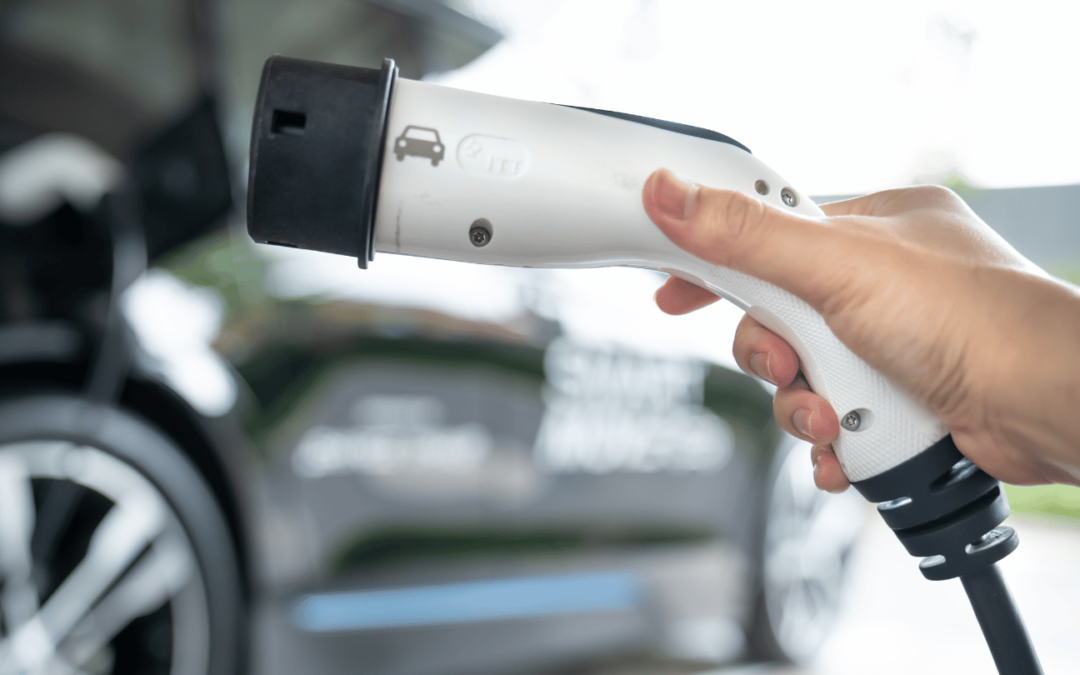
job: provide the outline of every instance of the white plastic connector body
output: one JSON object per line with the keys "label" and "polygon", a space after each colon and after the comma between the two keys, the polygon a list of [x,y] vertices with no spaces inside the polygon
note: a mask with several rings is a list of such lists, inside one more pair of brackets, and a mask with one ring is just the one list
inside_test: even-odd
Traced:
{"label": "white plastic connector body", "polygon": [[[673,245],[647,217],[642,204],[642,187],[648,176],[662,166],[701,185],[741,191],[774,207],[813,217],[824,215],[815,204],[751,154],[736,146],[568,107],[503,98],[399,79],[392,94],[376,214],[375,251],[497,265],[570,268],[628,266],[661,270],[704,286],[744,309],[796,347],[809,385],[830,402],[839,416],[859,410],[863,421],[856,431],[843,430],[834,446],[848,479],[856,481],[872,477],[918,454],[949,433],[937,417],[891,384],[847,349],[831,332],[820,315],[792,294],[752,277],[704,262]],[[476,221],[483,219],[492,236],[484,246],[476,246],[468,234]],[[782,201],[784,187],[795,193],[798,203],[793,208]],[[758,180],[769,185],[766,196],[754,190]]]}

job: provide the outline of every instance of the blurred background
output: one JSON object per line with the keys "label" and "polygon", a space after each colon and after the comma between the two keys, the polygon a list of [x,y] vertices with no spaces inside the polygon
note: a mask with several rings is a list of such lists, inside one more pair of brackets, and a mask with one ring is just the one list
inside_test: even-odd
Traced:
{"label": "blurred background", "polygon": [[[994,672],[990,657],[958,582],[927,583],[891,533],[858,497],[825,495],[813,489],[806,446],[785,437],[771,420],[770,389],[735,372],[729,344],[741,313],[725,302],[685,317],[662,316],[650,299],[664,276],[641,270],[517,270],[381,255],[361,274],[351,258],[254,245],[244,224],[248,138],[262,63],[273,53],[374,68],[394,57],[405,77],[497,95],[628,112],[705,127],[730,135],[819,201],[927,181],[950,186],[1022,253],[1061,278],[1080,282],[1080,232],[1072,206],[1080,197],[1077,5],[1065,2],[793,2],[390,0],[0,0],[0,673],[717,673]],[[1071,610],[1080,602],[1080,489],[1006,487],[1023,545],[1002,564],[1048,672],[1070,672],[1078,658]]]}

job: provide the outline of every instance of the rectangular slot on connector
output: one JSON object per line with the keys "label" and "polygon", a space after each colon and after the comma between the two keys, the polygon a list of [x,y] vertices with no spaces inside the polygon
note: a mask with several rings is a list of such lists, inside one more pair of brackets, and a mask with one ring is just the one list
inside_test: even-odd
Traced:
{"label": "rectangular slot on connector", "polygon": [[306,123],[306,113],[281,110],[274,110],[272,116],[272,121],[271,130],[274,135],[289,135],[300,136],[304,134]]}

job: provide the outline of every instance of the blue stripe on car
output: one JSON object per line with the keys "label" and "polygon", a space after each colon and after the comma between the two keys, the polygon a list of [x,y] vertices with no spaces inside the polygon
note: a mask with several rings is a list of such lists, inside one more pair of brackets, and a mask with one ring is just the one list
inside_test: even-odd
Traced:
{"label": "blue stripe on car", "polygon": [[303,631],[314,632],[354,631],[384,628],[449,624],[556,615],[627,610],[638,606],[642,595],[640,582],[636,575],[623,572],[605,572],[582,574],[518,578],[409,588],[312,594],[300,598],[291,612],[293,623]]}

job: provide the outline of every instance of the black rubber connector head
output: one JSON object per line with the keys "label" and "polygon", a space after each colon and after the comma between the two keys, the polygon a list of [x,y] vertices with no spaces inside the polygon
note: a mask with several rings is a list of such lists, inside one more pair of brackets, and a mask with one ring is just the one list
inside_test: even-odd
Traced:
{"label": "black rubber connector head", "polygon": [[924,557],[919,569],[929,580],[941,580],[963,576],[983,570],[1004,558],[1018,547],[1018,537],[1012,528],[1000,526],[1009,514],[1009,506],[1001,484],[965,458],[948,435],[918,455],[881,474],[852,484],[867,500],[878,503],[878,511],[911,555]]}
{"label": "black rubber connector head", "polygon": [[388,58],[380,69],[359,68],[274,56],[265,63],[256,106],[251,141],[247,211],[248,231],[254,241],[354,256],[362,269],[373,256],[374,224],[387,118],[398,67]]}

